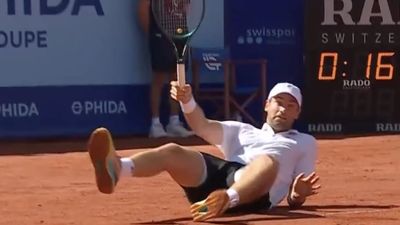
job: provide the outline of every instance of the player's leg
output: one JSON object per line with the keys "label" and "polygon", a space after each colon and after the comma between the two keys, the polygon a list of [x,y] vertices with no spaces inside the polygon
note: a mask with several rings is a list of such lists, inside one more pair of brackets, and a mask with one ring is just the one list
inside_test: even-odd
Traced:
{"label": "player's leg", "polygon": [[200,153],[175,144],[168,144],[155,149],[133,155],[132,157],[125,158],[121,158],[116,154],[111,135],[107,129],[103,128],[98,128],[92,134],[88,146],[88,150],[94,166],[95,170],[97,186],[100,191],[104,193],[112,193],[121,175],[122,176],[147,177],[156,175],[164,171],[168,172],[171,176],[179,185],[188,187],[197,186],[203,182],[206,176],[206,170],[204,160]]}
{"label": "player's leg", "polygon": [[[258,157],[240,170],[240,178],[233,183],[228,190],[217,190],[211,193],[205,200],[197,202],[191,206],[192,215],[195,221],[203,221],[220,215],[230,208],[234,207],[233,209],[241,207],[240,210],[246,210],[246,208],[260,208],[264,203],[266,208],[269,203],[268,195],[268,191],[274,182],[278,171],[279,164],[274,158],[264,155]],[[232,200],[236,200],[236,202],[232,202]],[[204,210],[205,207],[208,210]]]}
{"label": "player's leg", "polygon": [[168,172],[171,177],[181,186],[192,187],[198,186],[203,181],[206,174],[205,164],[202,155],[198,152],[179,145],[170,143],[159,147],[155,149],[136,154],[130,157],[134,165],[134,169],[132,171],[132,176],[137,177],[148,177],[156,175],[164,171]]}
{"label": "player's leg", "polygon": [[272,186],[276,178],[279,168],[279,164],[277,160],[270,156],[266,155],[261,155],[244,167],[243,171],[240,178],[230,187],[237,192],[240,197],[238,204],[244,204],[249,203],[265,195]]}

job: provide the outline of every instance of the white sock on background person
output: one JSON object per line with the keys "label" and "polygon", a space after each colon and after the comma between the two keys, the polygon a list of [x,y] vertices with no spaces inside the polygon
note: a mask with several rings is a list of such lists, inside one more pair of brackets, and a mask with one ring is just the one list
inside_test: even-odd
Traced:
{"label": "white sock on background person", "polygon": [[152,120],[152,125],[156,125],[161,124],[160,119],[159,117],[153,117]]}
{"label": "white sock on background person", "polygon": [[175,125],[180,123],[179,115],[174,115],[170,116],[169,120],[169,124],[171,124]]}

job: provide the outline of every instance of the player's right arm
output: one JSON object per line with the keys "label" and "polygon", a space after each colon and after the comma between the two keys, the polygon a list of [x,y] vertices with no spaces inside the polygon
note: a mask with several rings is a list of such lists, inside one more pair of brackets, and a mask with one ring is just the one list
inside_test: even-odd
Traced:
{"label": "player's right arm", "polygon": [[211,120],[205,117],[204,113],[200,106],[194,102],[191,86],[187,84],[181,89],[176,81],[171,81],[171,97],[176,100],[179,101],[184,112],[185,119],[191,128],[197,135],[205,140],[211,144],[218,145],[222,144],[223,138],[223,128],[221,122],[215,120]]}

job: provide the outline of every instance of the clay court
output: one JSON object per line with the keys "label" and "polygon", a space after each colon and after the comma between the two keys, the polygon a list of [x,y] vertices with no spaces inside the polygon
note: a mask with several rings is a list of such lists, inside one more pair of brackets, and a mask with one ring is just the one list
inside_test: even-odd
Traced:
{"label": "clay court", "polygon": [[[116,193],[109,195],[100,194],[96,189],[93,171],[85,147],[85,140],[71,140],[66,142],[52,141],[2,142],[0,161],[1,174],[0,197],[0,224],[14,225],[33,224],[69,225],[74,224],[120,225],[129,224],[192,224],[189,211],[189,205],[186,201],[183,193],[167,174],[161,174],[155,178],[141,179],[124,179],[120,181]],[[308,200],[306,205],[302,210],[288,211],[285,202],[272,211],[258,214],[244,215],[232,215],[228,217],[211,220],[210,224],[260,224],[289,225],[298,224],[311,225],[400,225],[400,162],[400,136],[377,136],[337,139],[318,139],[319,151],[317,171],[321,177],[322,188],[319,194]],[[125,156],[168,141],[164,140],[149,144],[147,139],[133,139],[123,138],[115,141],[121,155]],[[173,140],[193,147],[203,151],[217,153],[215,148],[204,144],[200,139],[193,138],[184,140]]]}

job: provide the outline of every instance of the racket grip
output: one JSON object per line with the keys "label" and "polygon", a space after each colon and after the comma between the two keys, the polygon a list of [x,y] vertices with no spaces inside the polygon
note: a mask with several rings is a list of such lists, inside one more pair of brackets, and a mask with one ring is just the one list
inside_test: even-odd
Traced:
{"label": "racket grip", "polygon": [[183,63],[178,63],[177,66],[177,79],[179,87],[183,88],[184,87],[186,83],[185,76],[185,64]]}

